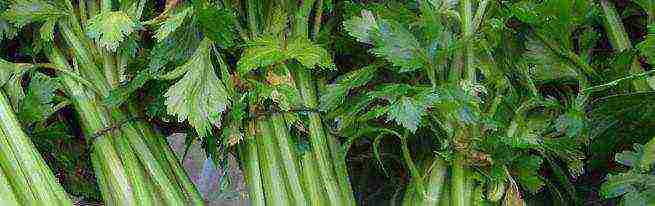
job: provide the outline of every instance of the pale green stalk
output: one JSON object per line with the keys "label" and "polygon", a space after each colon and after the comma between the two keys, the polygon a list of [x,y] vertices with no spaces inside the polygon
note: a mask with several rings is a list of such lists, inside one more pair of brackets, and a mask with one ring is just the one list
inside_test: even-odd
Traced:
{"label": "pale green stalk", "polygon": [[276,138],[275,139],[280,153],[282,166],[284,173],[287,185],[290,187],[291,197],[295,205],[302,206],[300,205],[305,205],[308,203],[303,190],[300,179],[300,174],[298,171],[298,167],[296,158],[295,153],[290,146],[289,138],[288,134],[287,125],[283,117],[279,114],[273,114],[270,118],[274,133]]}
{"label": "pale green stalk", "polygon": [[466,206],[466,175],[465,160],[463,154],[457,152],[454,159],[451,164],[451,185],[450,183],[451,190],[450,192],[451,196],[451,200],[452,206]]}
{"label": "pale green stalk", "polygon": [[446,163],[438,157],[435,157],[431,166],[428,172],[428,177],[426,189],[427,191],[424,197],[424,206],[437,206],[444,192],[443,190],[444,186],[443,185],[447,184],[446,178],[448,169],[448,167]]}
{"label": "pale green stalk", "polygon": [[114,139],[114,144],[116,148],[120,155],[121,154],[123,166],[124,166],[126,174],[130,177],[130,182],[134,190],[134,196],[137,202],[143,205],[151,205],[155,203],[153,195],[157,195],[153,193],[153,189],[149,182],[142,166],[139,162],[128,142],[126,137],[121,137]]}
{"label": "pale green stalk", "polygon": [[23,131],[17,118],[13,112],[11,105],[2,92],[0,92],[0,126],[7,138],[10,148],[11,146],[22,167],[28,173],[28,178],[29,186],[36,197],[41,203],[50,204],[56,203],[63,204],[73,204],[67,198],[63,189],[57,182],[57,180],[50,171],[28,136]]}
{"label": "pale green stalk", "polygon": [[29,186],[29,182],[26,178],[26,174],[23,170],[18,160],[15,156],[13,150],[10,146],[7,136],[0,129],[0,171],[3,171],[6,176],[10,181],[11,185],[14,189],[16,197],[20,202],[27,204],[36,204],[36,199],[33,194]]}
{"label": "pale green stalk", "polygon": [[[101,164],[102,160],[100,156],[99,157],[97,152],[93,152],[92,151],[90,161],[91,159],[92,164],[95,174],[95,178],[102,195],[103,199],[105,203],[114,203],[120,201],[114,196],[115,192],[110,192],[111,187],[109,186],[108,181],[105,177],[106,177],[105,171],[110,171],[105,168],[103,168],[103,164]],[[112,204],[107,204],[110,205]]]}
{"label": "pale green stalk", "polygon": [[145,137],[146,141],[150,140],[149,145],[155,154],[161,154],[161,163],[171,180],[175,180],[178,185],[184,190],[189,203],[192,203],[197,206],[205,204],[200,194],[182,166],[173,151],[170,147],[165,137],[157,133],[151,129],[144,122],[140,121],[135,124],[141,132],[143,137]]}
{"label": "pale green stalk", "polygon": [[[160,195],[167,205],[175,205],[184,204],[184,199],[181,194],[182,190],[178,187],[175,187],[174,183],[168,178],[162,167],[155,158],[153,153],[151,153],[147,145],[137,130],[133,125],[128,123],[124,125],[120,131],[123,133],[123,137],[127,139],[129,143],[138,158],[143,165],[151,179],[157,185],[161,192]],[[112,109],[111,114],[114,119],[121,120],[125,120],[126,118],[121,112],[116,109]]]}
{"label": "pale green stalk", "polygon": [[262,119],[257,121],[258,132],[259,138],[257,142],[258,144],[259,155],[267,158],[263,161],[259,161],[262,175],[264,190],[266,197],[266,206],[283,206],[290,205],[289,198],[289,194],[286,189],[286,185],[284,179],[280,166],[279,154],[273,139],[276,138],[270,128],[270,120]]}
{"label": "pale green stalk", "polygon": [[21,205],[14,193],[9,181],[8,181],[7,177],[4,173],[0,167],[0,205],[11,206],[17,206]]}
{"label": "pale green stalk", "polygon": [[336,137],[329,134],[327,136],[331,154],[334,159],[334,165],[340,188],[344,199],[344,203],[347,206],[355,206],[355,200],[349,176],[347,169],[346,160],[346,153],[340,152],[342,147],[339,143]]}
{"label": "pale green stalk", "polygon": [[[99,184],[106,189],[103,193],[109,193],[112,195],[103,194],[106,198],[108,195],[112,199],[105,199],[106,203],[110,205],[130,205],[134,204],[133,189],[129,182],[120,158],[111,141],[112,137],[111,133],[94,139],[88,139],[88,141],[94,141],[93,146],[92,157],[96,157],[97,164],[93,164],[97,175],[101,175],[108,182]],[[104,129],[108,123],[107,119],[99,108],[97,104],[93,104],[98,101],[80,84],[65,74],[62,78],[62,84],[73,104],[78,112],[84,130],[84,134],[88,137],[94,137],[95,132]],[[65,58],[57,48],[51,47],[47,55],[51,62],[62,69],[71,70]],[[97,173],[100,171],[113,171],[110,173]]]}
{"label": "pale green stalk", "polygon": [[[328,146],[326,134],[325,135],[319,114],[313,112],[309,114],[309,124],[310,142],[312,147],[312,151],[316,158],[318,165],[318,171],[325,188],[329,202],[333,203],[337,203],[341,205],[347,205],[352,204],[345,201],[342,197],[342,193],[340,190],[339,184],[335,176],[334,167],[332,164],[332,159],[328,150]],[[298,87],[305,106],[308,108],[318,108],[318,102],[315,90],[309,70],[296,65],[295,67],[291,69],[294,74],[295,82]]]}
{"label": "pale green stalk", "polygon": [[461,12],[460,10],[461,18],[461,26],[462,30],[463,38],[466,42],[464,49],[463,60],[463,69],[465,73],[465,79],[471,82],[476,82],[475,72],[475,68],[473,64],[472,41],[474,31],[473,28],[473,22],[472,0],[460,0]]}
{"label": "pale green stalk", "polygon": [[262,178],[260,170],[258,149],[256,139],[253,133],[247,132],[244,144],[242,151],[244,170],[245,175],[244,176],[248,187],[251,204],[254,206],[266,206],[265,199],[266,199],[262,182]]}
{"label": "pale green stalk", "polygon": [[320,186],[321,182],[319,178],[315,178],[319,176],[317,169],[316,160],[313,154],[309,151],[301,155],[300,159],[301,165],[302,178],[304,189],[306,189],[306,193],[310,201],[310,205],[314,206],[329,205],[325,203],[326,199],[324,197],[325,191],[321,185]]}

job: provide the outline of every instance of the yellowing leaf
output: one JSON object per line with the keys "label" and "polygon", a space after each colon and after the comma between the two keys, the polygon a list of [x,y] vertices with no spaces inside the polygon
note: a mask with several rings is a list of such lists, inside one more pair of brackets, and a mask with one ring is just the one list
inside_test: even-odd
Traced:
{"label": "yellowing leaf", "polygon": [[132,33],[137,26],[137,23],[130,18],[127,14],[121,11],[109,12],[102,13],[89,20],[87,35],[97,41],[98,45],[105,48],[110,51],[114,52],[125,38]]}
{"label": "yellowing leaf", "polygon": [[207,137],[211,132],[212,126],[221,127],[221,115],[226,110],[229,100],[226,90],[215,72],[211,60],[210,54],[212,42],[206,38],[200,44],[192,58],[186,63],[176,70],[185,72],[184,76],[165,93],[166,98],[167,112],[172,115],[177,115],[179,122],[188,120],[190,125],[194,127],[200,137]]}

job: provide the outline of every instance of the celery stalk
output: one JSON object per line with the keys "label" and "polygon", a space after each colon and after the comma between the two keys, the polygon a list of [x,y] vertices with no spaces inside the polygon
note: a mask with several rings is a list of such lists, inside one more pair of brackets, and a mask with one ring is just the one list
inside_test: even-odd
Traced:
{"label": "celery stalk", "polygon": [[296,206],[297,205],[303,205],[308,204],[303,191],[298,170],[297,160],[296,159],[295,154],[290,147],[289,139],[286,122],[282,116],[278,114],[275,114],[270,117],[272,125],[276,138],[277,146],[280,152],[281,156],[281,161],[286,181],[291,191],[291,196]]}
{"label": "celery stalk", "polygon": [[16,206],[20,205],[17,198],[14,193],[12,188],[6,176],[2,170],[1,168],[0,171],[0,205],[15,206]]}

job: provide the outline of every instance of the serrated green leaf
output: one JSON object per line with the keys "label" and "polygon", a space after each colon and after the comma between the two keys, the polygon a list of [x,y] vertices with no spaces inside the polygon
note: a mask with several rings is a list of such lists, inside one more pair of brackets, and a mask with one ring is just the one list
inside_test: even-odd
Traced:
{"label": "serrated green leaf", "polygon": [[325,91],[321,95],[319,100],[320,104],[319,108],[323,111],[331,111],[340,105],[343,104],[350,90],[359,87],[363,86],[369,82],[374,77],[377,72],[377,67],[373,66],[368,66],[360,69],[355,70],[343,75],[337,80],[335,84],[328,85]]}
{"label": "serrated green leaf", "polygon": [[27,124],[44,121],[47,117],[53,113],[55,92],[59,87],[59,83],[54,79],[40,73],[34,73],[28,87],[26,95],[21,104],[18,113],[20,120]]}
{"label": "serrated green leaf", "polygon": [[414,90],[413,86],[405,84],[382,84],[384,85],[380,85],[373,91],[368,93],[368,95],[372,98],[383,99],[389,101],[394,101],[400,97],[405,95]]}
{"label": "serrated green leaf", "polygon": [[[161,68],[170,63],[171,64],[176,65],[184,63],[183,61],[188,59],[193,55],[201,40],[202,39],[197,38],[197,32],[196,27],[189,25],[183,25],[181,28],[169,35],[162,41],[157,43],[150,52],[150,61],[145,69],[138,71],[135,77],[125,85],[123,85],[111,91],[109,96],[104,99],[104,103],[110,106],[116,106],[120,105],[127,100],[129,96],[143,86],[148,81],[158,76]],[[153,112],[160,109],[154,107],[150,107]]]}
{"label": "serrated green leaf", "polygon": [[651,0],[634,0],[633,2],[637,4],[646,11],[649,16],[651,16],[655,15],[655,1]]}
{"label": "serrated green leaf", "polygon": [[11,39],[15,37],[17,34],[17,29],[12,26],[14,25],[12,25],[1,16],[0,17],[0,41],[7,39]]}
{"label": "serrated green leaf", "polygon": [[567,79],[574,79],[577,75],[576,70],[568,64],[566,60],[562,59],[560,55],[555,53],[536,40],[531,39],[526,43],[527,51],[524,55],[525,60],[533,66],[529,68],[529,75],[538,83],[542,83],[555,80]]}
{"label": "serrated green leaf", "polygon": [[350,89],[351,88],[347,85],[336,84],[334,85],[329,85],[326,89],[322,94],[320,98],[320,109],[323,111],[330,111],[337,107],[339,105],[343,103]]}
{"label": "serrated green leaf", "polygon": [[177,115],[179,122],[187,120],[195,129],[200,137],[205,137],[211,134],[212,126],[221,127],[221,115],[226,109],[229,102],[229,98],[225,88],[215,72],[211,60],[211,48],[212,44],[210,40],[204,39],[200,44],[192,58],[185,64],[181,66],[181,70],[185,70],[186,74],[166,92],[166,106],[168,114]]}
{"label": "serrated green leaf", "polygon": [[245,74],[260,67],[264,67],[279,63],[287,59],[287,56],[284,52],[277,38],[270,36],[265,36],[263,37],[257,38],[251,41],[247,44],[248,46],[243,53],[237,65],[238,73]]}
{"label": "serrated green leaf", "polygon": [[624,151],[616,154],[614,160],[626,166],[630,167],[634,167],[639,165],[641,159],[644,154],[643,145],[638,144],[634,144],[636,145],[633,145],[633,151]]}
{"label": "serrated green leaf", "polygon": [[12,4],[10,5],[8,9],[3,15],[4,19],[14,24],[16,27],[21,28],[29,23],[46,21],[47,20],[56,20],[61,17],[67,16],[68,14],[66,10],[55,4],[51,1],[35,0],[17,0]]}
{"label": "serrated green leaf", "polygon": [[0,83],[9,99],[15,112],[18,111],[20,107],[22,101],[25,96],[22,85],[22,78],[24,74],[28,71],[26,67],[31,67],[26,64],[8,62],[0,58]]}
{"label": "serrated green leaf", "polygon": [[416,131],[420,123],[421,117],[425,111],[425,107],[416,102],[415,100],[408,97],[401,97],[397,102],[390,104],[388,112],[389,120],[394,120],[397,124],[401,125],[412,132]]}
{"label": "serrated green leaf", "polygon": [[396,21],[384,19],[376,19],[370,11],[362,10],[362,17],[355,17],[344,22],[344,26],[347,31],[360,42],[371,44],[375,47],[371,49],[372,53],[389,61],[395,66],[400,67],[402,72],[415,70],[424,66],[423,55],[423,49],[415,36],[411,33],[402,25]]}
{"label": "serrated green leaf", "polygon": [[377,23],[371,11],[365,10],[361,10],[361,17],[357,16],[343,22],[343,25],[346,31],[348,31],[350,35],[356,38],[359,42],[371,44],[373,43],[371,36],[371,32],[377,28]]}
{"label": "serrated green leaf", "polygon": [[383,57],[394,65],[401,68],[401,72],[414,70],[423,67],[422,52],[422,48],[418,41],[410,32],[397,22],[389,20],[383,20],[379,21],[377,30],[373,30],[374,34],[372,37],[375,46],[371,51],[378,56]]}
{"label": "serrated green leaf", "polygon": [[608,174],[607,181],[603,183],[600,190],[600,194],[607,198],[613,198],[618,197],[627,193],[634,192],[636,191],[636,188],[632,185],[641,181],[642,181],[643,176],[639,174],[627,173],[622,173],[615,175]]}
{"label": "serrated green leaf", "polygon": [[20,65],[15,63],[9,62],[1,58],[0,59],[0,86],[4,85],[18,72],[22,70],[23,66]]}
{"label": "serrated green leaf", "polygon": [[164,21],[156,31],[154,37],[160,42],[164,40],[166,38],[172,33],[176,31],[184,22],[186,18],[193,14],[193,7],[187,7],[181,11],[172,15]]}
{"label": "serrated green leaf", "polygon": [[148,67],[156,71],[163,67],[168,63],[172,63],[176,65],[180,64],[192,56],[196,50],[201,40],[198,34],[199,32],[195,26],[189,25],[183,25],[183,27],[174,32],[162,41],[157,43],[151,51],[150,54],[150,62]]}
{"label": "serrated green leaf", "polygon": [[327,50],[324,49],[316,44],[312,42],[306,38],[302,37],[300,38],[295,38],[289,42],[286,53],[289,59],[295,59],[299,62],[305,67],[311,69],[317,66],[326,69],[334,69],[335,66],[330,55]]}
{"label": "serrated green leaf", "polygon": [[214,41],[216,45],[224,47],[229,47],[233,45],[237,35],[236,34],[234,22],[236,17],[231,11],[224,8],[218,8],[214,6],[205,6],[198,9],[197,17],[203,32],[205,36]]}
{"label": "serrated green leaf", "polygon": [[87,35],[91,38],[95,39],[100,47],[102,47],[114,53],[122,41],[138,27],[137,23],[129,16],[125,13],[121,11],[115,11],[113,12],[108,12],[102,13],[89,20],[87,28]]}

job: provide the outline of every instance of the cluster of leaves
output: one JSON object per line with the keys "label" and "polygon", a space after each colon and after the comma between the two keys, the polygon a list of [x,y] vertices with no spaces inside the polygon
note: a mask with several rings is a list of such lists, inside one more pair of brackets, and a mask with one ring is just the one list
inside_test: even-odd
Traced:
{"label": "cluster of leaves", "polygon": [[[461,14],[457,9],[458,1],[390,2],[346,5],[350,16],[343,24],[346,31],[359,42],[370,46],[370,53],[389,62],[369,66],[342,75],[325,89],[321,98],[321,108],[328,113],[334,132],[351,139],[383,133],[374,142],[379,143],[379,138],[388,135],[404,138],[432,138],[438,143],[426,155],[431,156],[436,152],[442,158],[451,161],[454,153],[465,151],[468,156],[467,164],[479,169],[482,182],[505,182],[515,178],[519,186],[532,193],[537,193],[547,184],[551,190],[564,190],[568,197],[559,196],[561,203],[577,198],[573,187],[567,179],[571,176],[579,176],[584,172],[582,147],[587,140],[585,132],[587,118],[585,113],[586,97],[579,87],[585,87],[588,75],[595,74],[590,66],[591,60],[587,55],[599,38],[590,24],[594,19],[593,4],[589,1],[552,1],[539,2],[527,1],[493,4],[489,13],[476,14],[472,23],[478,31],[468,40],[461,31]],[[471,63],[479,75],[473,82],[459,79],[459,74],[452,75],[458,64],[458,54],[466,47],[472,47],[475,60]],[[560,85],[569,92],[555,96],[539,89],[554,82],[570,82],[583,81],[577,88],[567,84]],[[547,162],[548,168],[556,173],[558,184],[568,185],[560,189],[555,188],[547,177],[541,177],[540,172]],[[522,22],[522,27],[510,28],[505,24],[512,21]],[[457,136],[460,131],[470,131],[464,139]],[[576,31],[586,30],[585,36],[578,37]],[[562,161],[566,166],[566,170],[561,169]],[[418,157],[422,155],[420,151],[414,151]],[[396,132],[384,132],[390,129]]]}
{"label": "cluster of leaves", "polygon": [[653,195],[655,191],[655,174],[653,168],[653,163],[655,163],[655,159],[653,157],[652,139],[651,142],[646,146],[639,144],[635,144],[632,151],[626,151],[616,154],[615,161],[629,168],[628,170],[622,173],[608,175],[606,181],[601,188],[601,193],[606,198],[614,198],[621,197],[621,205],[648,205],[655,202],[655,198]]}

